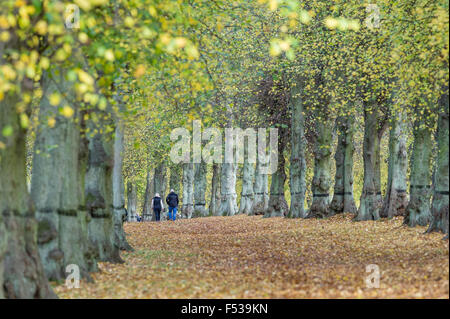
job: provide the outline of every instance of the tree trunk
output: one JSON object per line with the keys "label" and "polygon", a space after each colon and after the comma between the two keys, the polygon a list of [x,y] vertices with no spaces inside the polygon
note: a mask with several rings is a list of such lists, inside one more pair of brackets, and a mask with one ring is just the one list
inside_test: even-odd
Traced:
{"label": "tree trunk", "polygon": [[393,119],[392,125],[390,130],[389,143],[388,175],[388,179],[385,198],[383,207],[380,213],[380,217],[391,218],[399,215],[403,215],[407,204],[406,186],[407,182],[406,178],[408,161],[407,157],[406,142],[406,124],[403,113],[399,113],[397,118]]}
{"label": "tree trunk", "polygon": [[430,128],[423,125],[423,121],[421,119],[417,119],[415,123],[413,132],[414,138],[413,155],[412,153],[410,168],[410,200],[406,209],[404,223],[405,224],[411,227],[418,225],[425,226],[430,222],[431,217],[430,206],[431,188],[430,165],[432,154],[432,133]]}
{"label": "tree trunk", "polygon": [[221,200],[218,214],[221,216],[232,216],[238,213],[236,188],[236,176],[238,165],[235,160],[234,154],[235,154],[233,146],[236,139],[235,131],[232,128],[234,120],[234,116],[231,103],[227,102],[226,111],[227,122],[225,130],[225,147],[224,160],[221,169]]}
{"label": "tree trunk", "polygon": [[153,181],[154,182],[154,186],[153,188],[154,192],[151,197],[153,198],[154,194],[159,193],[161,198],[165,198],[166,184],[166,171],[167,171],[165,163],[164,162],[159,164],[158,164],[156,168],[155,169]]}
{"label": "tree trunk", "polygon": [[[437,134],[438,152],[435,171],[435,183],[433,199],[431,209],[431,222],[427,231],[428,232],[440,231],[447,234],[447,238],[448,240],[449,226],[449,104],[448,93],[445,93],[440,100],[441,111],[439,115]],[[445,90],[448,92],[448,86]]]}
{"label": "tree trunk", "polygon": [[213,173],[211,185],[211,198],[209,208],[209,212],[211,216],[218,216],[219,214],[220,200],[221,202],[220,193],[221,195],[220,187],[221,165],[214,162],[213,167]]}
{"label": "tree trunk", "polygon": [[205,192],[206,194],[206,181],[207,167],[206,162],[202,161],[203,162],[194,164],[194,171],[195,169],[194,176],[194,206],[193,217],[203,217],[207,216],[206,203]]}
{"label": "tree trunk", "polygon": [[235,187],[236,185],[236,177],[237,165],[234,163],[223,163],[221,169],[221,201],[219,209],[219,216],[232,216],[238,213],[238,209],[236,200],[237,196]]}
{"label": "tree trunk", "polygon": [[312,182],[312,186],[313,200],[307,216],[309,218],[321,218],[330,217],[333,211],[329,209],[329,191],[332,183],[331,174],[331,162],[332,158],[331,156],[332,152],[331,145],[333,137],[333,125],[328,121],[319,121],[316,124],[317,135],[315,142],[314,161],[315,159],[314,172],[314,176]]}
{"label": "tree trunk", "polygon": [[[153,180],[154,182],[154,193],[151,195],[150,200],[150,207],[151,205],[151,199],[156,195],[154,194],[159,193],[161,198],[164,202],[165,198],[166,182],[166,164],[163,162],[156,167]],[[152,210],[151,215],[152,214],[151,220],[156,222],[156,217]]]}
{"label": "tree trunk", "polygon": [[126,240],[126,236],[123,228],[123,224],[126,214],[125,209],[124,186],[122,171],[123,163],[123,153],[124,149],[123,144],[124,141],[123,128],[120,123],[117,123],[115,131],[114,150],[114,161],[112,181],[113,189],[113,218],[116,244],[118,245],[121,250],[133,251],[133,249]]}
{"label": "tree trunk", "polygon": [[[89,271],[96,269],[94,256],[90,252],[89,241],[87,233],[87,213],[85,209],[84,197],[79,196],[79,191],[83,186],[80,174],[85,173],[85,165],[80,161],[81,143],[79,122],[81,118],[78,104],[74,104],[75,94],[71,90],[73,83],[66,81],[64,71],[58,68],[59,74],[44,74],[42,83],[45,90],[40,103],[39,122],[40,124],[36,132],[32,170],[31,195],[35,205],[38,224],[38,242],[40,255],[46,276],[51,280],[62,280],[67,276],[66,267],[71,264],[76,264],[79,268],[81,276],[90,279]],[[57,113],[55,107],[50,104],[48,97],[55,92],[60,93],[69,93],[68,98],[62,102],[70,106],[75,110],[73,118],[69,119]],[[56,118],[56,125],[52,128],[47,125],[47,118]]]}
{"label": "tree trunk", "polygon": [[146,188],[144,196],[144,201],[143,208],[141,216],[144,222],[145,221],[150,221],[152,216],[151,207],[151,202],[154,195],[154,183],[152,177],[154,174],[154,169],[152,175],[150,170],[150,168],[147,173],[146,182]]}
{"label": "tree trunk", "polygon": [[[118,262],[123,262],[120,256],[119,247],[115,239],[113,211],[113,180],[112,176],[113,172],[113,158],[114,154],[112,137],[108,135],[97,133],[88,136],[89,144],[89,153],[88,166],[85,180],[86,200],[86,205],[91,215],[92,219],[88,226],[88,231],[90,240],[98,253],[99,261]],[[92,126],[90,132],[92,132],[96,129]],[[102,124],[106,126],[106,122]],[[104,132],[106,127],[103,127]]]}
{"label": "tree trunk", "polygon": [[[6,92],[0,103],[0,132],[4,132],[5,128],[13,129],[9,136],[1,135],[0,140],[5,146],[0,148],[0,244],[0,266],[3,270],[0,276],[0,296],[8,298],[47,298],[56,297],[49,285],[39,255],[37,241],[37,223],[35,216],[34,208],[29,196],[26,179],[26,131],[20,127],[19,114],[16,110],[16,105],[21,99],[13,92]],[[1,55],[0,62],[3,62]]]}
{"label": "tree trunk", "polygon": [[268,192],[268,174],[263,174],[262,171],[263,165],[258,159],[255,172],[254,193],[254,199],[252,211],[252,215],[264,215],[268,208],[269,197]]}
{"label": "tree trunk", "polygon": [[264,214],[264,218],[271,217],[285,217],[288,212],[289,208],[284,195],[284,187],[286,179],[285,169],[285,165],[284,150],[285,146],[286,134],[285,129],[280,129],[280,137],[278,141],[278,163],[277,170],[272,176],[269,201],[268,202],[268,207]]}
{"label": "tree trunk", "polygon": [[[2,214],[0,214],[0,299],[4,299],[5,298],[4,289],[4,262],[7,245],[7,236],[2,216]],[[0,166],[1,164],[1,156],[3,155],[0,149]],[[3,175],[0,175],[1,176],[3,177]]]}
{"label": "tree trunk", "polygon": [[353,192],[353,156],[355,148],[353,143],[354,127],[354,122],[352,117],[347,117],[337,119],[338,129],[338,143],[335,155],[336,171],[333,199],[330,205],[330,210],[335,214],[347,212],[354,214],[358,212],[354,201]]}
{"label": "tree trunk", "polygon": [[169,187],[175,191],[175,193],[179,194],[181,188],[180,188],[182,176],[182,166],[178,164],[173,164],[173,162],[170,166],[170,172]]}
{"label": "tree trunk", "polygon": [[[86,243],[87,247],[86,260],[88,264],[89,272],[98,272],[98,267],[97,263],[99,259],[99,255],[96,248],[89,238],[89,223],[92,219],[91,215],[87,208],[86,201],[86,193],[85,189],[86,185],[86,176],[89,159],[89,141],[85,134],[81,134],[79,141],[78,164],[78,198],[80,203],[79,210],[79,223],[82,228],[83,237],[87,238]],[[80,112],[80,127],[83,132],[86,128],[86,122],[84,118],[87,112],[85,109]]]}
{"label": "tree trunk", "polygon": [[249,215],[252,213],[252,209],[254,197],[253,181],[255,172],[255,167],[254,163],[248,163],[248,155],[244,159],[243,169],[242,188],[240,204],[239,210],[239,214],[244,214]]}
{"label": "tree trunk", "polygon": [[183,163],[183,186],[182,211],[182,218],[192,218],[193,211],[194,197],[194,184],[193,186],[194,179],[194,167],[193,163]]}
{"label": "tree trunk", "polygon": [[305,179],[306,173],[306,163],[304,149],[305,151],[304,126],[303,104],[301,97],[301,92],[300,81],[291,88],[291,147],[290,170],[290,183],[291,203],[289,212],[287,217],[294,218],[306,218],[306,213],[304,207],[305,199],[306,183]]}
{"label": "tree trunk", "polygon": [[128,218],[128,222],[136,222],[137,220],[137,213],[136,215],[137,207],[137,199],[136,188],[133,182],[129,181],[127,183],[127,206]]}
{"label": "tree trunk", "polygon": [[355,218],[356,221],[369,220],[378,220],[380,217],[380,210],[382,206],[381,188],[380,181],[380,142],[382,134],[382,130],[380,127],[378,104],[374,103],[368,109],[366,105],[364,107],[364,122],[365,126],[364,133],[363,149],[364,171],[364,177],[363,188],[360,200],[360,207],[357,215]]}

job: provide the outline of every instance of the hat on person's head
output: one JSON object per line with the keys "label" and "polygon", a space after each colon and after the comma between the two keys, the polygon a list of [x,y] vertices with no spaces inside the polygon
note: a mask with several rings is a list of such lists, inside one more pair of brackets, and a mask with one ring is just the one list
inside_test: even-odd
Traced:
{"label": "hat on person's head", "polygon": [[155,197],[160,197],[159,193],[155,193]]}
{"label": "hat on person's head", "polygon": [[174,189],[170,189],[170,192],[174,192]]}

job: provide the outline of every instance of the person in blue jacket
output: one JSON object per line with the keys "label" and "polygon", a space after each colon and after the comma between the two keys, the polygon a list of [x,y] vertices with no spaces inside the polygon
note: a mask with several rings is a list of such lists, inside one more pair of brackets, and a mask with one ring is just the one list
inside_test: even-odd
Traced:
{"label": "person in blue jacket", "polygon": [[175,193],[173,189],[171,189],[169,194],[168,194],[166,198],[166,202],[169,208],[168,210],[169,210],[168,216],[169,220],[175,221],[176,219],[177,209],[179,202],[178,195]]}

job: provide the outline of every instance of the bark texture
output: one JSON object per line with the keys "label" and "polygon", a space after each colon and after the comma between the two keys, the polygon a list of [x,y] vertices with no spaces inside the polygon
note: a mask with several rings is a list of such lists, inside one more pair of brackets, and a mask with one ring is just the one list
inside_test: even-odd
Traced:
{"label": "bark texture", "polygon": [[[38,224],[38,238],[39,252],[47,278],[51,280],[62,280],[67,276],[66,267],[71,264],[76,264],[79,268],[82,277],[90,279],[89,271],[96,270],[96,257],[89,242],[87,231],[87,212],[85,208],[84,196],[80,196],[80,190],[83,186],[83,179],[79,177],[86,173],[85,168],[83,144],[80,135],[80,124],[81,116],[74,94],[71,89],[73,83],[66,81],[64,71],[58,68],[59,73],[44,73],[42,84],[45,90],[40,103],[39,121],[34,148],[31,188],[31,196],[35,205]],[[73,118],[67,118],[55,112],[55,107],[49,103],[48,97],[55,93],[67,93],[62,103],[72,106],[75,112]],[[56,118],[56,123],[54,127],[48,127],[47,118]]]}
{"label": "bark texture", "polygon": [[303,103],[301,97],[301,91],[300,80],[291,89],[290,104],[291,102],[291,147],[290,170],[290,183],[291,203],[288,215],[287,217],[294,218],[306,218],[306,212],[304,208],[306,185],[306,163],[304,150],[305,150],[304,124]]}
{"label": "bark texture", "polygon": [[221,200],[218,212],[220,216],[232,216],[238,213],[236,186],[236,177],[238,165],[237,164],[234,157],[235,151],[235,143],[237,139],[234,130],[232,134],[227,135],[227,130],[233,127],[235,116],[231,103],[227,103],[226,109],[227,123],[225,130],[225,145],[224,162],[221,167]]}
{"label": "bark texture", "polygon": [[[92,243],[89,237],[89,222],[93,219],[87,208],[86,201],[86,193],[85,189],[86,183],[86,176],[89,159],[89,141],[86,134],[81,134],[79,141],[78,164],[78,197],[80,204],[79,218],[81,219],[80,224],[82,228],[83,236],[87,236],[87,253],[86,258],[88,265],[89,272],[94,272],[98,271],[98,267],[97,263],[99,259],[99,256],[95,246]],[[80,126],[83,132],[86,128],[86,121],[83,119],[87,111],[85,110],[80,112]]]}
{"label": "bark texture", "polygon": [[332,202],[330,204],[330,209],[333,214],[348,212],[354,214],[358,212],[354,201],[353,192],[353,156],[355,148],[353,143],[354,127],[354,120],[350,117],[341,118],[343,117],[337,119],[338,135],[338,142],[335,157],[336,169],[334,191]]}
{"label": "bark texture", "polygon": [[220,187],[221,165],[217,163],[213,163],[213,172],[211,184],[211,198],[209,208],[209,214],[212,216],[218,216],[219,214],[219,209],[221,198],[220,199],[221,194]]}
{"label": "bark texture", "polygon": [[182,166],[178,164],[173,164],[173,162],[170,166],[170,172],[169,187],[170,189],[174,189],[175,193],[180,194],[181,187],[182,173]]}
{"label": "bark texture", "polygon": [[259,160],[257,163],[255,172],[254,193],[254,201],[252,211],[252,215],[263,215],[268,208],[269,195],[268,182],[268,174],[262,173],[262,169],[263,165]]}
{"label": "bark texture", "polygon": [[243,168],[242,187],[241,197],[239,210],[239,214],[244,214],[248,215],[252,214],[253,203],[254,197],[253,182],[255,171],[255,167],[254,163],[248,163],[248,157],[246,156],[244,160]]}
{"label": "bark texture", "polygon": [[137,199],[136,188],[133,182],[128,180],[127,185],[127,205],[128,219],[127,217],[128,222],[136,222],[137,220]]}
{"label": "bark texture", "polygon": [[183,193],[181,215],[184,218],[192,218],[193,213],[194,195],[194,163],[183,163]]}
{"label": "bark texture", "polygon": [[403,113],[399,113],[392,122],[389,138],[388,179],[385,198],[383,207],[380,214],[381,217],[390,218],[395,216],[404,215],[405,210],[408,202],[406,190],[407,182],[406,178],[408,159],[407,160],[406,138],[406,124]]}
{"label": "bark texture", "polygon": [[223,163],[221,169],[221,201],[219,209],[219,216],[232,216],[238,213],[236,187],[236,179],[237,165],[234,163]]}
{"label": "bark texture", "polygon": [[[445,93],[440,100],[441,111],[439,115],[437,134],[438,152],[435,171],[435,185],[431,210],[431,222],[427,231],[428,232],[440,231],[447,234],[447,238],[448,240],[449,226],[449,102],[448,93]],[[448,92],[448,88],[445,90]]]}
{"label": "bark texture", "polygon": [[[7,236],[5,228],[3,221],[2,214],[0,214],[0,299],[4,299],[5,297],[3,289],[4,281],[4,274],[3,276],[4,270],[4,260],[6,251],[7,243]],[[1,158],[0,156],[0,160],[1,162]]]}
{"label": "bark texture", "polygon": [[203,217],[207,216],[206,203],[206,186],[207,182],[206,181],[207,167],[206,162],[202,161],[203,162],[194,164],[194,206],[193,217]]}
{"label": "bark texture", "polygon": [[363,188],[360,200],[360,205],[357,216],[355,218],[356,221],[369,220],[378,220],[380,217],[380,212],[383,203],[382,200],[380,176],[380,143],[382,135],[384,131],[384,126],[381,122],[381,115],[379,109],[379,105],[376,103],[369,103],[365,102],[364,109],[364,122],[365,126],[364,131],[363,150],[364,172],[364,177]]}
{"label": "bark texture", "polygon": [[[163,161],[155,168],[154,179],[153,178],[154,184],[154,188],[153,186],[154,193],[151,194],[150,201],[150,207],[151,205],[151,201],[153,197],[154,197],[156,193],[159,193],[162,200],[165,201],[165,195],[167,179],[166,177],[167,169],[166,165]],[[156,217],[152,210],[151,212],[151,219],[152,221],[156,221]],[[161,217],[165,216],[161,210]],[[165,210],[167,205],[165,205],[164,204]]]}
{"label": "bark texture", "polygon": [[414,140],[413,153],[411,157],[410,172],[410,199],[406,209],[404,223],[410,227],[413,227],[418,225],[425,226],[430,222],[431,216],[430,208],[431,186],[430,166],[432,155],[432,133],[430,129],[422,125],[422,119],[418,118],[414,124],[414,131],[413,129]]}
{"label": "bark texture", "polygon": [[[8,298],[49,298],[56,297],[49,285],[39,255],[37,241],[37,222],[35,218],[35,211],[28,192],[26,178],[26,131],[21,128],[19,115],[16,111],[16,105],[21,99],[12,92],[7,92],[0,102],[0,133],[7,127],[11,127],[12,133],[8,136],[0,135],[0,139],[6,147],[0,149],[0,219],[0,256],[2,272],[0,290],[2,289],[1,296]],[[0,45],[0,53],[4,52]],[[3,62],[1,56],[0,62]]]}
{"label": "bark texture", "polygon": [[331,174],[331,164],[332,156],[331,158],[332,150],[331,145],[333,137],[333,126],[331,121],[316,121],[316,134],[314,154],[314,174],[311,187],[313,195],[313,200],[307,216],[309,218],[325,218],[332,215],[333,211],[329,209],[329,201],[330,197],[329,192],[332,183]]}
{"label": "bark texture", "polygon": [[269,201],[268,203],[268,207],[264,214],[264,217],[285,217],[288,212],[289,208],[284,195],[284,187],[286,179],[285,169],[285,165],[284,150],[286,142],[286,136],[287,134],[286,129],[279,129],[280,135],[278,142],[278,161],[277,170],[272,176]]}
{"label": "bark texture", "polygon": [[5,229],[3,222],[2,216],[0,214],[0,288],[0,299],[4,299],[5,297],[3,289],[4,281],[4,274],[3,276],[4,268],[4,261],[7,244],[6,230]]}
{"label": "bark texture", "polygon": [[[153,197],[154,193],[154,184],[151,171],[150,168],[147,173],[146,182],[146,188],[144,196],[144,202],[141,216],[143,219],[143,221],[150,221],[152,217],[151,205],[151,201]],[[154,170],[152,170],[153,172],[154,174]]]}
{"label": "bark texture", "polygon": [[124,182],[122,173],[123,161],[124,141],[123,128],[121,124],[117,123],[116,125],[114,141],[114,162],[112,179],[113,191],[113,219],[116,243],[121,250],[133,251],[133,249],[126,240],[126,236],[123,227],[123,223],[126,217],[124,191]]}
{"label": "bark texture", "polygon": [[[114,154],[113,145],[114,141],[111,135],[106,135],[97,133],[93,135],[88,135],[89,145],[89,153],[88,166],[85,180],[86,204],[92,219],[89,224],[88,229],[89,237],[98,254],[100,261],[116,262],[123,262],[120,256],[119,246],[115,238],[113,211],[113,187],[112,183],[113,167],[114,162],[113,158]],[[92,128],[91,132],[95,131]],[[101,124],[106,125],[106,123]]]}

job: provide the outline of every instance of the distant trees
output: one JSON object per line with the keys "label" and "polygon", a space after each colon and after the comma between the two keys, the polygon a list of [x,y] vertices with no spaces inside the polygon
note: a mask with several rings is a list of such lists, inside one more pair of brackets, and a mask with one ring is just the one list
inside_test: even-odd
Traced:
{"label": "distant trees", "polygon": [[[204,55],[210,78],[216,84],[222,80],[223,87],[215,87],[210,95],[222,98],[209,102],[217,106],[210,122],[222,127],[240,123],[279,128],[278,170],[270,176],[261,173],[261,160],[254,165],[247,162],[237,165],[224,161],[213,166],[209,207],[211,215],[233,215],[237,212],[236,197],[240,203],[239,212],[269,216],[306,217],[322,218],[345,212],[355,214],[355,220],[374,220],[404,215],[406,224],[410,226],[430,224],[432,206],[446,206],[446,192],[434,191],[431,181],[432,166],[435,173],[435,183],[445,183],[446,177],[439,169],[445,165],[440,155],[433,161],[433,133],[435,129],[438,99],[446,94],[446,57],[440,56],[439,50],[446,50],[448,46],[436,29],[448,32],[442,24],[448,14],[443,3],[420,3],[424,10],[414,10],[407,4],[383,3],[384,8],[390,12],[383,22],[383,27],[366,21],[367,11],[358,3],[351,1],[341,7],[341,14],[356,19],[332,18],[333,7],[313,1],[307,5],[315,14],[303,12],[303,32],[294,31],[284,24],[283,19],[266,16],[268,22],[261,31],[252,30],[245,34],[229,30],[216,31],[217,37],[205,44],[205,50],[220,48],[233,50],[234,56],[221,56],[220,63],[210,55]],[[362,142],[363,176],[362,183],[355,184],[355,148]],[[415,38],[417,45],[396,40],[406,38],[415,32],[408,18],[424,21],[426,31],[421,30]],[[264,40],[257,43],[250,53],[242,49],[250,42],[249,33],[256,38],[271,39],[269,53],[264,50]],[[387,174],[382,173],[382,140],[388,130],[389,134],[387,161]],[[286,189],[284,169],[285,164],[289,169],[290,206],[283,202]],[[242,167],[242,190],[239,197],[234,191],[236,170]],[[445,112],[440,111],[439,126],[444,128],[436,133],[436,141],[441,141],[445,125]],[[246,108],[233,107],[234,112],[230,112],[229,103],[230,97],[235,100],[246,101]],[[307,146],[313,150],[314,165],[306,166]],[[408,151],[410,127],[407,122],[414,122],[412,133],[414,139],[412,150]],[[305,206],[305,196],[308,190],[313,197],[308,210]],[[434,61],[427,67],[411,60]],[[313,144],[305,138],[305,130],[315,138]],[[426,33],[431,34],[438,47],[433,47]],[[289,17],[290,7],[285,6],[282,16]],[[313,173],[311,185],[307,185],[306,175]],[[355,189],[362,189],[360,199],[355,199]],[[221,62],[229,66],[226,74],[222,73]],[[435,20],[431,19],[424,11],[435,12]],[[238,20],[230,17],[226,22],[232,26]],[[233,44],[223,40],[222,35],[234,40]],[[356,119],[363,118],[362,128],[358,126]],[[243,98],[242,92],[249,92],[250,99]],[[305,124],[305,116],[314,120]],[[434,209],[443,213],[445,223],[445,209]],[[267,13],[255,9],[262,17]],[[436,52],[434,59],[428,52]],[[413,72],[413,80],[406,77]],[[286,153],[291,156],[284,162]],[[408,17],[406,22],[398,17]],[[200,182],[199,193],[204,188]],[[238,115],[239,121],[231,120]],[[445,232],[445,227],[436,226]],[[431,194],[434,204],[430,204]]]}

